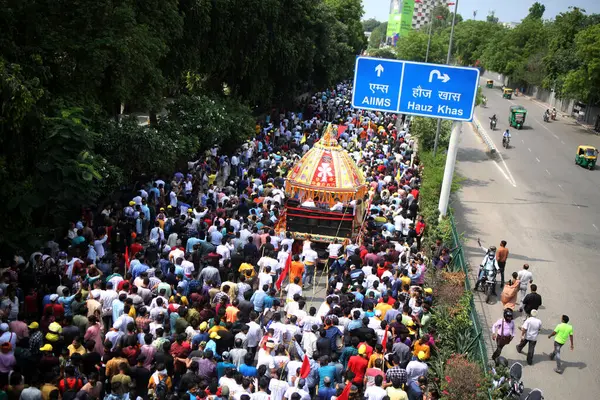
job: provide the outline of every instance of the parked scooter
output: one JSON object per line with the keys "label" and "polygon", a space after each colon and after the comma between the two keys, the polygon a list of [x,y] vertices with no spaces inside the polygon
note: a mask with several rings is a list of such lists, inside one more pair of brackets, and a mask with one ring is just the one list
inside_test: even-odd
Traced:
{"label": "parked scooter", "polygon": [[510,398],[520,399],[520,398],[524,391],[524,385],[521,379],[522,377],[523,367],[520,363],[516,362],[510,367],[509,374],[509,381],[508,379],[509,391],[507,397]]}

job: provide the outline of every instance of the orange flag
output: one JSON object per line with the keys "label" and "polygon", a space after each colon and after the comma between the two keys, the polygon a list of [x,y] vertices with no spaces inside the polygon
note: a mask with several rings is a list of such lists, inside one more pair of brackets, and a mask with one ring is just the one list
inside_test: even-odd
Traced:
{"label": "orange flag", "polygon": [[276,286],[277,290],[281,290],[281,287],[283,282],[287,276],[289,272],[291,265],[291,260],[292,256],[293,255],[289,254],[284,268],[276,282]]}
{"label": "orange flag", "polygon": [[126,268],[129,269],[130,264],[129,253],[129,248],[128,246],[126,247],[125,256],[124,254]]}

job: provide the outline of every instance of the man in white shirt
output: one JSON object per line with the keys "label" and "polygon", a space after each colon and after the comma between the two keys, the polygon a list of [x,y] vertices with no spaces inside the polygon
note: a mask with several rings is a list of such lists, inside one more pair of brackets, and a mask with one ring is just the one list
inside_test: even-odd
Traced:
{"label": "man in white shirt", "polygon": [[335,200],[336,202],[330,209],[330,211],[342,211],[343,209],[343,204],[340,200],[336,198]]}
{"label": "man in white shirt", "polygon": [[533,361],[533,357],[538,335],[542,325],[542,321],[537,318],[538,310],[534,309],[531,312],[531,316],[527,318],[521,328],[522,333],[522,337],[520,343],[516,347],[518,352],[521,353],[526,344],[528,344],[527,359],[528,365],[532,365]]}
{"label": "man in white shirt", "polygon": [[298,294],[298,295],[302,296],[302,287],[298,284],[300,283],[300,279],[299,277],[295,277],[292,283],[288,284],[284,290],[287,292],[286,301],[289,302],[293,301],[294,297],[294,295]]}
{"label": "man in white shirt", "polygon": [[529,265],[524,263],[523,269],[518,272],[518,278],[520,282],[519,292],[520,294],[519,299],[520,303],[519,307],[522,308],[523,306],[522,302],[525,297],[527,293],[527,290],[530,284],[533,283],[533,276],[529,269]]}
{"label": "man in white shirt", "polygon": [[227,260],[231,259],[231,252],[233,249],[233,245],[230,244],[230,239],[224,236],[221,240],[221,244],[216,247],[216,253],[221,255],[221,258],[219,259],[219,263],[222,267],[224,261]]}
{"label": "man in white shirt", "polygon": [[381,387],[383,382],[383,376],[377,375],[375,379],[374,385],[368,386],[365,391],[364,396],[365,400],[381,400],[388,395],[387,394],[386,390]]}
{"label": "man in white shirt", "polygon": [[303,261],[305,265],[305,274],[303,280],[303,286],[309,286],[312,284],[314,272],[318,259],[318,253],[314,250],[314,246],[311,242],[308,249],[305,249],[302,255],[303,257]]}
{"label": "man in white shirt", "polygon": [[157,221],[155,221],[155,227],[150,231],[149,240],[150,241],[156,243],[159,249],[164,241],[164,232],[160,227],[160,223]]}

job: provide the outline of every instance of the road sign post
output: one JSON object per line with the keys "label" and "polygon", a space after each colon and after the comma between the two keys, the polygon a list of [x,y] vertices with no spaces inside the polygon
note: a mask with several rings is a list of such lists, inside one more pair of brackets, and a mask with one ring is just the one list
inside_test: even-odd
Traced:
{"label": "road sign post", "polygon": [[352,104],[354,108],[407,114],[448,119],[460,121],[471,121],[473,114],[479,78],[479,70],[471,67],[461,67],[365,57],[357,57],[355,69],[354,86]]}

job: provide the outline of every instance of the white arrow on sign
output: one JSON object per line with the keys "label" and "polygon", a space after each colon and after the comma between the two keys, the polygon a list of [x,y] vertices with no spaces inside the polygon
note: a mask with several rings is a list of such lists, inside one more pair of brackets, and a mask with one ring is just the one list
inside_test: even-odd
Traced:
{"label": "white arrow on sign", "polygon": [[380,77],[382,72],[384,71],[384,67],[380,64],[376,66],[375,70],[377,73],[377,77]]}
{"label": "white arrow on sign", "polygon": [[450,79],[450,77],[446,74],[445,73],[443,74],[438,70],[432,70],[430,73],[429,80],[430,84],[432,81],[434,76],[435,76],[444,83],[448,82]]}

